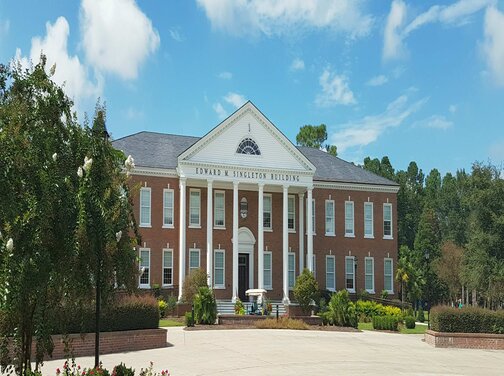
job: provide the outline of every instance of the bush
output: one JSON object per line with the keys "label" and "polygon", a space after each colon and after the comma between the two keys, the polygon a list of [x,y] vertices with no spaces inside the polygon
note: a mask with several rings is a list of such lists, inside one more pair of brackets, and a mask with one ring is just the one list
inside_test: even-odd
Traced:
{"label": "bush", "polygon": [[433,307],[430,314],[431,322],[431,329],[435,331],[443,332],[480,333],[504,333],[504,310],[494,311],[486,309],[474,307],[453,308],[443,306]]}
{"label": "bush", "polygon": [[416,319],[417,319],[418,322],[423,323],[425,322],[424,312],[421,308],[420,310],[418,310]]}
{"label": "bush", "polygon": [[414,318],[414,312],[412,307],[410,307],[406,310],[406,314],[404,315],[409,316],[413,316]]}
{"label": "bush", "polygon": [[318,296],[319,290],[318,284],[313,275],[314,274],[307,269],[304,269],[302,273],[297,277],[293,291],[294,297],[298,303],[305,314],[309,313],[312,305],[314,301],[318,300]]}
{"label": "bush", "polygon": [[163,300],[159,300],[158,302],[159,312],[160,318],[161,318],[165,317],[167,308],[167,303]]}
{"label": "bush", "polygon": [[347,290],[342,290],[332,295],[331,299],[328,305],[328,311],[323,314],[324,318],[332,325],[342,326],[357,327],[358,321],[354,303],[350,301],[349,294]]}
{"label": "bush", "polygon": [[194,305],[195,319],[196,323],[201,324],[207,324],[211,325],[215,323],[217,315],[217,306],[215,298],[212,290],[208,287],[200,287],[197,293],[194,298]]}
{"label": "bush", "polygon": [[357,299],[360,300],[364,300],[364,301],[369,299],[370,294],[369,293],[366,289],[361,289],[359,293],[357,295]]}
{"label": "bush", "polygon": [[166,302],[167,304],[165,315],[174,315],[176,308],[177,302],[177,298],[173,296],[169,296]]}
{"label": "bush", "polygon": [[193,317],[192,312],[186,312],[184,317],[185,319],[185,323],[186,327],[194,327],[195,323],[195,321]]}
{"label": "bush", "polygon": [[402,319],[402,312],[400,308],[399,307],[391,306],[385,305],[387,306],[383,306],[383,311],[382,315],[389,316],[393,316],[399,318],[401,321]]}
{"label": "bush", "polygon": [[405,325],[407,329],[414,329],[416,325],[415,320],[416,319],[412,316],[406,316],[404,319]]}
{"label": "bush", "polygon": [[161,289],[159,284],[153,284],[152,286],[152,290],[153,294],[156,299],[159,299],[161,295]]}
{"label": "bush", "polygon": [[234,313],[237,315],[245,315],[245,308],[243,302],[238,298],[237,298],[234,305]]}
{"label": "bush", "polygon": [[382,290],[380,296],[383,299],[388,299],[389,294],[387,290]]}
{"label": "bush", "polygon": [[127,368],[126,365],[121,362],[120,364],[115,366],[112,373],[113,376],[134,376],[135,372],[133,368]]}
{"label": "bush", "polygon": [[365,322],[370,322],[373,316],[382,314],[383,306],[380,304],[373,301],[368,301],[358,300],[355,305],[356,313],[360,321]]}
{"label": "bush", "polygon": [[185,279],[183,283],[183,287],[182,302],[192,304],[194,299],[194,297],[198,292],[199,287],[207,287],[207,275],[205,270],[201,269],[196,269],[191,272]]}
{"label": "bush", "polygon": [[278,321],[274,318],[268,318],[264,320],[257,320],[255,323],[256,328],[261,329],[283,329],[304,330],[309,329],[309,326],[301,320],[289,318],[290,317],[279,317]]}
{"label": "bush", "polygon": [[393,316],[374,316],[372,320],[373,328],[376,330],[383,330],[398,331],[398,325],[400,320],[397,317]]}

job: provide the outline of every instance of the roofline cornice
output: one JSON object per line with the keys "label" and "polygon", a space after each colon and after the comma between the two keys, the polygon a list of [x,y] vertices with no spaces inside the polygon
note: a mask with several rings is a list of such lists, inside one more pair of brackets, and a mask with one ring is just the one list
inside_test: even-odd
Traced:
{"label": "roofline cornice", "polygon": [[314,188],[325,189],[347,190],[360,191],[374,192],[393,193],[398,193],[400,186],[392,186],[372,184],[349,183],[341,182],[333,182],[313,181]]}

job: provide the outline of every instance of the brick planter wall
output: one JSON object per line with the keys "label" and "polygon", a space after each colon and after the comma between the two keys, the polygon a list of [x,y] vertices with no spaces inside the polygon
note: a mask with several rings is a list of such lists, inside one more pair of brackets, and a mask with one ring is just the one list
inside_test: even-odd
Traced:
{"label": "brick planter wall", "polygon": [[[104,332],[100,333],[100,354],[106,354],[150,349],[166,347],[167,341],[167,333],[166,329],[159,328],[157,329],[149,329],[114,332]],[[74,357],[90,356],[94,354],[95,337],[94,333],[87,333],[82,335],[78,334],[72,334],[68,336],[70,344]],[[64,339],[62,335],[53,335],[54,348],[52,358],[46,356],[46,360],[55,359],[66,359]],[[35,353],[35,343],[32,350],[33,357]]]}
{"label": "brick planter wall", "polygon": [[218,315],[218,325],[243,325],[248,326],[253,325],[254,321],[263,320],[273,316],[250,315]]}
{"label": "brick planter wall", "polygon": [[446,348],[461,348],[484,349],[504,350],[504,334],[476,333],[452,333],[438,332],[430,330],[427,330],[424,335],[425,342],[435,347]]}

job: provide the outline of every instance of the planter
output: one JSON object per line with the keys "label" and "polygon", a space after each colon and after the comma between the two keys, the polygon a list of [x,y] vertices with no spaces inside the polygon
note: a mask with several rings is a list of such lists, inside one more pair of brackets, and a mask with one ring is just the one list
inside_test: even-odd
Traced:
{"label": "planter", "polygon": [[430,330],[427,330],[424,335],[425,342],[435,347],[446,348],[459,348],[482,349],[504,350],[504,334],[478,333],[454,333],[438,332]]}

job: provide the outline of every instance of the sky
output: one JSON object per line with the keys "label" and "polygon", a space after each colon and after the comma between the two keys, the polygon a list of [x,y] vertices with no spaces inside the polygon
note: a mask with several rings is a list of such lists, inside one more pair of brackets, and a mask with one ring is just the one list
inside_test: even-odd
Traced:
{"label": "sky", "polygon": [[107,105],[107,126],[114,139],[144,130],[201,137],[249,99],[293,142],[301,126],[327,124],[328,142],[337,145],[339,157],[360,164],[366,156],[377,157],[388,156],[396,169],[406,169],[410,161],[415,161],[426,173],[435,167],[443,173],[470,168],[474,161],[489,162],[501,166],[504,161],[504,0],[453,0],[449,1],[373,0],[182,0],[164,1],[106,0],[56,1],[0,0],[0,63],[17,60],[25,67],[38,62],[41,51],[48,56],[48,69],[56,62],[54,81],[64,86],[82,120],[84,113],[92,114],[98,97]]}

